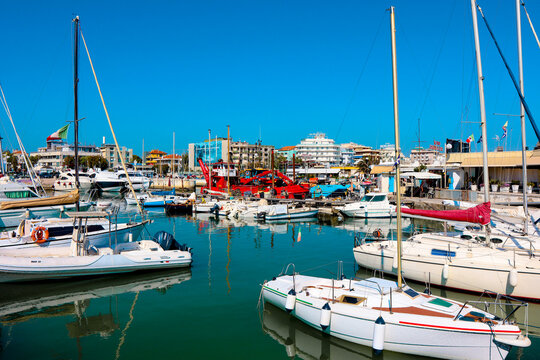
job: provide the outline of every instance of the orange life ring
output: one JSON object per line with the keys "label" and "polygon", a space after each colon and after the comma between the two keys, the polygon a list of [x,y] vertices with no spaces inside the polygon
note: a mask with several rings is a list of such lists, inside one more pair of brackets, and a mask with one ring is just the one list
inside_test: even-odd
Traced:
{"label": "orange life ring", "polygon": [[31,234],[31,237],[34,242],[39,243],[43,243],[48,240],[49,236],[49,233],[47,228],[41,226],[34,228]]}

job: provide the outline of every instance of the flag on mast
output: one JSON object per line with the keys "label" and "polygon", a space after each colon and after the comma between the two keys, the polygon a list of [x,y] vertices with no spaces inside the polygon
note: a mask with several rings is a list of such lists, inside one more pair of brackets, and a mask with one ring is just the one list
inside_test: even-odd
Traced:
{"label": "flag on mast", "polygon": [[477,143],[481,143],[483,138],[482,139],[482,135],[480,135],[480,137],[477,142]]}
{"label": "flag on mast", "polygon": [[507,135],[507,131],[508,121],[505,121],[507,122],[503,125],[502,129],[503,127],[503,134],[501,138],[501,139],[506,137]]}
{"label": "flag on mast", "polygon": [[50,135],[47,139],[47,141],[56,140],[67,139],[67,135],[69,127],[69,124],[67,124]]}
{"label": "flag on mast", "polygon": [[474,136],[474,134],[472,134],[467,138],[466,142],[469,143],[473,142],[475,141]]}

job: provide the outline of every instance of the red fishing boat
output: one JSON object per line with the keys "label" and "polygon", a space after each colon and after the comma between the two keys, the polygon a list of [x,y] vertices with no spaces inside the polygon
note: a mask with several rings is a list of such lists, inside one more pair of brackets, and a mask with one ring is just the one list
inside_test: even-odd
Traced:
{"label": "red fishing boat", "polygon": [[296,184],[288,177],[282,173],[276,170],[259,170],[247,172],[243,177],[238,176],[237,170],[234,164],[228,164],[222,161],[216,163],[210,164],[212,170],[211,175],[207,165],[200,158],[198,161],[201,168],[207,184],[201,191],[215,195],[222,195],[224,196],[228,194],[228,180],[229,178],[231,195],[240,196],[251,194],[255,196],[260,196],[260,193],[270,192],[272,197],[280,198],[299,199],[304,199],[309,191],[309,185],[300,185]]}

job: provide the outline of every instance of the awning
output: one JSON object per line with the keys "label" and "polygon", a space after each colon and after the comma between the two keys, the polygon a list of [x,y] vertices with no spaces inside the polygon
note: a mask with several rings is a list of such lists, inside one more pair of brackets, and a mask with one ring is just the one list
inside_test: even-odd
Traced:
{"label": "awning", "polygon": [[390,165],[391,166],[383,165],[374,165],[372,169],[371,170],[371,174],[377,174],[388,173],[393,172],[394,167]]}
{"label": "awning", "polygon": [[441,179],[441,175],[431,173],[427,172],[405,172],[400,175],[401,178],[413,178],[421,180],[429,180],[433,179],[436,180]]}
{"label": "awning", "polygon": [[[488,152],[488,163],[489,167],[522,167],[522,155],[521,151],[502,151],[500,152]],[[462,167],[483,167],[483,154],[480,152],[475,152],[473,153],[450,153],[447,160],[447,164],[453,164]],[[540,151],[526,151],[527,165],[530,166],[540,166]]]}

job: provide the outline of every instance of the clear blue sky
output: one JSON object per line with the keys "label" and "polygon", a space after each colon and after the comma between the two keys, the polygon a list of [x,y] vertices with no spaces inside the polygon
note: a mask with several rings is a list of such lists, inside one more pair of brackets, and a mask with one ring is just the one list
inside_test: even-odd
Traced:
{"label": "clear blue sky", "polygon": [[[446,137],[466,139],[472,132],[479,139],[480,131],[478,124],[460,124],[460,120],[479,121],[479,113],[470,7],[469,0],[437,1],[235,1],[11,1],[3,3],[0,13],[3,52],[0,58],[0,79],[20,134],[28,151],[44,145],[46,137],[73,118],[71,19],[75,13],[79,15],[119,141],[140,154],[144,137],[146,151],[155,148],[172,152],[172,133],[176,131],[176,146],[178,153],[190,143],[204,140],[210,127],[213,135],[226,136],[226,125],[230,124],[233,139],[254,142],[262,135],[263,143],[278,147],[296,144],[310,133],[323,132],[340,143],[352,141],[372,146],[394,141],[388,6],[396,6],[399,92],[402,147],[408,152],[416,140],[420,117],[423,146]],[[492,113],[519,114],[519,100],[484,25],[479,22],[485,83],[490,149],[495,146],[494,135],[502,135],[502,125],[509,119],[509,146],[516,149],[520,141],[519,118],[498,116]],[[103,135],[112,140],[85,53],[81,47],[79,117],[86,117],[80,128],[81,143],[100,144]],[[480,1],[512,68],[517,73],[514,2],[509,0]],[[523,14],[523,38],[526,99],[540,122],[540,51]],[[1,131],[6,147],[17,145],[6,116],[0,113]],[[540,31],[540,5],[530,1],[527,8]],[[533,147],[537,140],[528,124],[528,144]]]}

